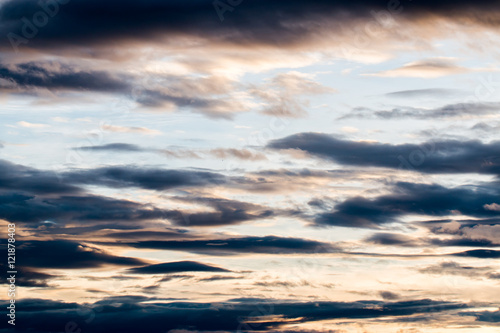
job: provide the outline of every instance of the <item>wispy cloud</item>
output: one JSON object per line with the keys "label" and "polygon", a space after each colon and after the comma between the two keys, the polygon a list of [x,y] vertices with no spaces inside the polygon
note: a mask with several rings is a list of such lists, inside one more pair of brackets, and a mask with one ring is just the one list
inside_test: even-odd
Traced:
{"label": "wispy cloud", "polygon": [[387,70],[369,74],[363,74],[368,76],[391,77],[403,77],[426,78],[435,78],[444,76],[464,73],[474,71],[486,71],[492,69],[470,68],[462,67],[456,63],[456,59],[452,58],[441,58],[425,59],[407,63],[400,67],[395,69]]}

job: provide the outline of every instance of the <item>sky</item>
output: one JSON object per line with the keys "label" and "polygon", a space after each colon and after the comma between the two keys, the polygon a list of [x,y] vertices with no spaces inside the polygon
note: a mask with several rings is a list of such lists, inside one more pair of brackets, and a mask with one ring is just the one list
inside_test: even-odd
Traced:
{"label": "sky", "polygon": [[[16,270],[15,327],[4,309],[0,332],[131,333],[353,332],[394,333],[442,332],[481,333],[500,331],[500,81],[500,1],[362,0],[358,1],[322,0],[118,0],[0,0],[0,208],[2,271],[7,274],[8,226],[15,225]],[[11,303],[8,280],[2,279],[1,308]]]}

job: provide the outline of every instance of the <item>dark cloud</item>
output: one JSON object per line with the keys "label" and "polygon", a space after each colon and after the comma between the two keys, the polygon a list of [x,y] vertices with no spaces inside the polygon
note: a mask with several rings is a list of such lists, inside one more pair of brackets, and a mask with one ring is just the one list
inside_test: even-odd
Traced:
{"label": "dark cloud", "polygon": [[500,244],[492,241],[488,239],[480,238],[467,238],[440,239],[435,238],[429,239],[429,244],[440,246],[448,246],[469,247],[495,247],[500,246]]}
{"label": "dark cloud", "polygon": [[173,211],[168,214],[169,220],[176,225],[181,226],[211,226],[232,225],[255,220],[270,218],[280,215],[290,215],[295,213],[293,212],[279,211],[255,204],[233,200],[218,198],[195,197],[189,196],[176,198],[179,200],[192,203],[196,203],[213,208],[215,211],[192,213]]}
{"label": "dark cloud", "polygon": [[[500,218],[484,218],[480,219],[450,219],[428,220],[419,222],[420,225],[427,227],[431,231],[436,234],[459,234],[461,229],[468,227],[473,227],[479,225],[495,225],[500,224]],[[459,223],[460,227],[458,230],[450,229],[451,223]]]}
{"label": "dark cloud", "polygon": [[[349,227],[376,228],[384,224],[397,221],[399,217],[413,214],[437,216],[453,215],[459,212],[464,215],[479,217],[493,217],[498,216],[500,212],[492,210],[488,210],[485,206],[497,201],[499,193],[496,187],[471,187],[467,186],[454,188],[447,188],[439,185],[417,184],[400,182],[395,185],[391,194],[379,196],[374,198],[356,197],[348,199],[336,205],[333,212],[321,213],[315,219],[315,224]],[[374,242],[390,241],[386,235],[381,238],[375,238]]]}
{"label": "dark cloud", "polygon": [[476,317],[476,321],[481,322],[491,323],[495,323],[496,324],[500,322],[500,310],[496,311],[481,311],[461,312],[460,315],[463,316],[471,316]]}
{"label": "dark cloud", "polygon": [[29,287],[49,287],[48,281],[49,282],[58,276],[39,272],[25,268],[23,269],[16,278],[16,285],[20,286]]}
{"label": "dark cloud", "polygon": [[216,255],[228,255],[242,253],[284,254],[301,253],[329,253],[338,252],[339,248],[332,244],[304,239],[298,238],[289,238],[273,236],[267,236],[265,237],[246,237],[223,239],[193,240],[169,241],[143,241],[132,243],[116,243],[114,244],[126,245],[138,248],[165,250],[183,251],[196,253]]}
{"label": "dark cloud", "polygon": [[[36,169],[14,164],[4,160],[0,160],[0,190],[7,190],[37,194],[74,194],[83,191],[76,185],[99,185],[117,188],[128,187],[136,187],[155,190],[164,190],[179,187],[204,187],[229,183],[230,179],[221,174],[207,171],[158,169],[152,168],[142,168],[135,166],[115,166],[92,169],[83,169],[57,173],[49,171]],[[138,146],[119,143],[93,147],[83,147],[80,149],[134,151]],[[249,180],[233,179],[235,183]]]}
{"label": "dark cloud", "polygon": [[105,197],[89,195],[85,196],[63,196],[55,198],[46,198],[17,194],[0,196],[0,217],[9,221],[26,223],[41,222],[46,222],[60,224],[67,224],[70,222],[100,222],[105,221],[124,222],[152,220],[166,218],[169,212],[158,209],[147,205],[125,200],[117,200]]}
{"label": "dark cloud", "polygon": [[[58,176],[55,172],[46,171],[42,171],[32,168],[16,164],[14,164],[4,160],[0,160],[0,195],[5,201],[7,197],[11,197],[14,201],[16,196],[13,192],[28,192],[34,194],[74,194],[80,192],[79,188],[73,185],[60,182]],[[5,191],[11,191],[4,194],[1,193]]]}
{"label": "dark cloud", "polygon": [[92,184],[117,188],[128,187],[136,187],[154,190],[163,190],[181,187],[202,187],[218,185],[222,185],[228,182],[225,176],[221,174],[206,171],[155,169],[149,168],[143,168],[132,166],[113,166],[94,169],[73,171],[61,174],[61,177],[69,183],[78,184]]}
{"label": "dark cloud", "polygon": [[[156,333],[179,329],[206,331],[264,331],[279,327],[290,321],[297,323],[334,319],[375,318],[412,315],[414,314],[442,312],[466,308],[466,304],[427,300],[429,299],[396,302],[374,301],[340,302],[286,302],[275,299],[264,300],[254,299],[242,299],[219,303],[166,302],[159,300],[136,296],[110,298],[91,304],[81,305],[74,303],[64,303],[46,300],[30,299],[20,300],[18,306],[19,317],[24,319],[16,322],[16,332],[50,332],[59,331],[69,322],[73,323],[75,328],[96,333],[113,332],[129,333],[142,331],[147,324],[148,332]],[[0,328],[8,327],[7,321],[2,321]],[[2,307],[7,305],[3,302]]]}
{"label": "dark cloud", "polygon": [[[406,9],[399,15],[411,18],[419,18],[432,16],[442,16],[458,19],[462,18],[480,24],[494,26],[498,23],[497,14],[500,8],[496,2],[480,1],[473,2],[469,0],[453,1],[388,2],[384,0],[340,1],[315,0],[307,2],[278,0],[271,3],[261,0],[238,4],[236,10],[233,6],[220,18],[211,0],[199,0],[188,2],[150,0],[142,2],[126,1],[108,1],[104,3],[96,0],[73,0],[60,2],[56,15],[51,15],[46,22],[29,41],[29,47],[48,47],[62,44],[67,46],[125,40],[156,40],[163,36],[188,35],[231,42],[236,44],[263,43],[277,45],[285,45],[301,41],[318,30],[322,22],[337,20],[344,23],[360,18],[373,19],[371,11],[386,10],[390,8],[399,12],[402,5]],[[23,16],[31,20],[36,13],[42,11],[42,6],[34,0],[8,1],[3,4],[0,11],[0,33],[5,36],[10,32],[22,36]],[[9,41],[5,37],[4,46],[9,46]],[[42,1],[44,6],[51,1]],[[479,19],[483,15],[489,18]]]}
{"label": "dark cloud", "polygon": [[275,210],[256,204],[221,198],[187,196],[181,197],[173,197],[169,199],[198,204],[211,210],[194,212],[160,209],[152,205],[88,194],[75,185],[95,185],[116,188],[135,187],[154,190],[166,190],[176,188],[204,188],[220,185],[235,186],[253,186],[254,181],[242,177],[230,178],[218,173],[195,170],[171,170],[144,168],[129,166],[105,167],[94,169],[68,171],[57,174],[2,162],[0,168],[5,171],[0,177],[0,182],[8,192],[4,194],[0,189],[0,217],[13,222],[34,223],[41,222],[54,223],[58,226],[72,222],[87,223],[84,228],[97,230],[89,222],[105,222],[130,223],[131,221],[168,220],[178,226],[212,226],[237,224],[254,220],[269,218],[280,215],[289,216],[300,215],[299,211]]}
{"label": "dark cloud", "polygon": [[365,239],[365,243],[366,242],[379,245],[400,246],[414,246],[418,243],[414,239],[408,236],[400,234],[388,233],[377,233]]}
{"label": "dark cloud", "polygon": [[[50,281],[58,276],[50,274],[44,273],[25,267],[23,267],[22,270],[19,270],[16,275],[16,286],[29,287],[35,287],[40,288],[53,287],[49,283]],[[0,265],[0,266],[4,271],[8,271],[10,269],[6,269],[6,265]],[[4,278],[0,283],[5,284],[9,284],[9,282]]]}
{"label": "dark cloud", "polygon": [[219,118],[232,119],[232,112],[242,111],[241,106],[234,104],[227,100],[223,99],[219,99],[201,98],[195,95],[189,95],[187,91],[183,91],[176,95],[159,90],[143,89],[135,100],[144,107],[154,108],[167,107],[170,105],[174,105],[179,108],[189,108],[196,112],[201,113],[212,118]]}
{"label": "dark cloud", "polygon": [[[102,230],[140,230],[145,226],[129,223],[131,222],[123,222],[123,223],[115,221],[108,222],[100,221],[85,221],[79,224],[74,222],[77,226],[54,222],[49,220],[42,223],[30,223],[23,225],[29,229],[35,229],[38,236],[47,236],[52,237],[56,235],[59,237],[69,237],[74,236],[78,237],[84,235],[94,235]],[[60,221],[64,223],[64,220]]]}
{"label": "dark cloud", "polygon": [[[93,268],[108,265],[133,266],[144,265],[144,261],[133,258],[115,256],[93,246],[83,244],[71,241],[59,240],[47,240],[45,241],[32,240],[28,241],[22,241],[16,242],[16,248],[17,256],[24,267],[41,268],[73,269],[86,268]],[[33,273],[30,280],[47,280],[41,279],[42,275]],[[27,278],[30,277],[29,273]]]}
{"label": "dark cloud", "polygon": [[[498,247],[500,244],[484,238],[471,238],[464,235],[459,235],[453,238],[439,238],[425,237],[415,238],[407,236],[407,235],[391,233],[376,233],[364,239],[364,242],[372,244],[390,246],[415,247],[424,246],[449,247]],[[457,233],[451,233],[449,234],[457,235]]]}
{"label": "dark cloud", "polygon": [[57,301],[45,299],[37,299],[27,298],[22,301],[19,301],[23,303],[23,310],[27,312],[46,311],[52,311],[63,310],[76,309],[80,306],[76,303],[68,303]]}
{"label": "dark cloud", "polygon": [[76,149],[80,150],[97,151],[105,151],[126,152],[141,152],[145,150],[136,145],[123,143],[111,143],[113,144],[108,144],[96,146],[84,146],[76,148]]}
{"label": "dark cloud", "polygon": [[500,175],[500,142],[483,143],[479,141],[462,141],[454,140],[426,142],[420,145],[414,144],[403,144],[397,145],[344,140],[336,138],[330,135],[317,133],[302,133],[269,142],[268,147],[274,149],[299,149],[319,157],[334,161],[339,164],[366,167],[383,167],[397,169],[407,169],[427,173],[476,173]]}
{"label": "dark cloud", "polygon": [[399,294],[389,291],[380,291],[379,294],[384,300],[395,300],[400,298],[401,296]]}
{"label": "dark cloud", "polygon": [[142,76],[124,74],[116,70],[94,71],[64,62],[46,62],[40,61],[15,64],[0,64],[0,89],[13,93],[37,95],[46,90],[50,91],[56,96],[66,92],[89,92],[115,94],[138,103],[141,107],[170,109],[174,108],[187,109],[215,118],[231,118],[231,112],[242,111],[242,106],[225,99],[208,97],[213,93],[220,96],[224,91],[211,91],[209,87],[218,83],[217,78],[210,78],[200,82],[192,82],[193,80],[187,77],[169,76],[149,73]]}
{"label": "dark cloud", "polygon": [[484,259],[496,259],[500,258],[500,251],[492,250],[476,249],[478,250],[471,250],[453,254],[454,256],[467,257],[477,258]]}
{"label": "dark cloud", "polygon": [[142,274],[164,274],[184,272],[230,272],[229,270],[214,266],[192,261],[180,261],[178,262],[172,262],[159,264],[155,264],[141,267],[134,268],[127,270],[131,273]]}
{"label": "dark cloud", "polygon": [[14,65],[4,65],[0,64],[0,79],[3,79],[0,89],[5,89],[15,91],[30,91],[39,88],[45,88],[51,90],[75,90],[105,92],[123,92],[131,89],[125,77],[102,71],[88,71],[80,70],[65,65],[53,63],[25,63]]}

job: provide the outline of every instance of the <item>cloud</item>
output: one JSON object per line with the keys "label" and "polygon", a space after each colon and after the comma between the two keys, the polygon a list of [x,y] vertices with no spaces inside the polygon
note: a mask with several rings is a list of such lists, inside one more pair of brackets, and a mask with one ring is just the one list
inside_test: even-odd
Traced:
{"label": "cloud", "polygon": [[491,203],[493,204],[488,204],[484,205],[484,208],[488,210],[496,211],[500,211],[500,205],[496,203]]}
{"label": "cloud", "polygon": [[435,78],[448,75],[464,73],[472,70],[456,65],[454,58],[434,58],[432,59],[428,59],[411,62],[406,64],[401,67],[394,69],[371,74],[365,74],[365,75],[385,77],[405,77],[428,78]]}
{"label": "cloud", "polygon": [[201,278],[197,280],[200,282],[209,282],[218,281],[231,280],[238,279],[242,279],[245,277],[239,276],[227,276],[219,275],[215,275],[207,278]]}
{"label": "cloud", "polygon": [[330,135],[317,133],[301,133],[271,141],[266,147],[279,150],[294,149],[299,149],[315,156],[336,162],[343,165],[351,165],[363,167],[383,167],[395,169],[412,170],[427,173],[441,173],[445,174],[468,173],[493,174],[500,175],[500,143],[495,141],[486,144],[479,141],[437,140],[425,142],[419,145],[415,144],[401,144],[397,145],[374,142],[352,141],[340,139]]}
{"label": "cloud", "polygon": [[500,109],[500,103],[463,103],[446,105],[442,107],[428,109],[409,107],[402,107],[394,108],[391,110],[374,110],[362,107],[355,108],[349,113],[338,119],[360,118],[393,119],[405,119],[409,118],[425,120],[426,119],[433,119],[437,118],[444,119],[448,118],[453,119],[470,118],[485,117],[497,114]]}
{"label": "cloud", "polygon": [[[49,91],[53,97],[61,97],[63,93],[76,92],[81,94],[96,93],[112,94],[132,102],[130,108],[136,103],[139,107],[158,109],[163,111],[186,110],[203,114],[209,117],[230,119],[234,113],[247,110],[242,101],[227,95],[234,90],[230,82],[224,82],[224,91],[210,86],[221,83],[223,79],[213,76],[201,79],[187,76],[183,77],[158,73],[145,72],[141,75],[134,75],[113,67],[99,71],[88,69],[79,65],[72,64],[66,59],[59,62],[37,61],[13,64],[0,64],[0,89],[12,93],[36,95]],[[152,134],[160,134],[157,131],[139,127],[126,127],[106,124],[101,128],[106,131]],[[228,98],[221,98],[225,93]],[[24,121],[25,127],[30,125]]]}
{"label": "cloud", "polygon": [[12,222],[31,223],[49,222],[58,225],[72,223],[84,223],[88,226],[92,222],[110,221],[127,223],[132,220],[138,221],[142,221],[165,218],[167,212],[153,207],[132,201],[120,200],[99,196],[90,195],[82,196],[62,196],[55,198],[46,198],[29,195],[15,194],[7,195],[0,195],[0,217]]}
{"label": "cloud", "polygon": [[249,151],[248,149],[219,148],[210,150],[210,154],[211,154],[217,158],[223,159],[230,158],[234,158],[242,160],[259,161],[267,159],[265,155],[261,153]]}
{"label": "cloud", "polygon": [[200,113],[212,118],[232,119],[234,113],[240,112],[245,110],[243,105],[235,101],[218,98],[201,98],[197,96],[183,94],[188,92],[181,91],[177,94],[173,95],[167,92],[156,90],[144,89],[138,96],[137,101],[139,104],[147,108],[157,108],[163,110],[174,110],[177,108],[189,109],[195,112]]}
{"label": "cloud", "polygon": [[104,151],[125,152],[140,152],[144,151],[144,149],[138,146],[133,144],[119,143],[113,143],[109,144],[94,146],[84,146],[76,148],[74,148],[80,150],[95,151]]}
{"label": "cloud", "polygon": [[[273,210],[266,207],[248,203],[218,198],[205,198],[197,200],[200,205],[212,207],[212,211],[193,212],[176,210],[161,209],[149,204],[125,200],[119,200],[101,196],[90,195],[80,196],[62,196],[55,198],[48,198],[38,197],[31,195],[12,194],[8,195],[0,195],[0,218],[13,222],[18,222],[27,224],[31,223],[31,227],[39,227],[41,223],[55,224],[56,227],[73,223],[82,224],[90,231],[96,229],[95,224],[105,222],[112,222],[113,228],[121,228],[120,225],[125,225],[131,221],[142,221],[169,220],[173,225],[195,227],[207,227],[225,225],[232,225],[255,220],[270,218],[280,215],[289,216],[299,213],[295,212]],[[182,200],[188,201],[191,199],[183,198]],[[80,228],[81,232],[86,228]]]}
{"label": "cloud", "polygon": [[419,243],[411,237],[404,235],[400,234],[386,233],[377,233],[369,237],[364,240],[365,242],[374,244],[378,245],[397,246],[415,246]]}
{"label": "cloud", "polygon": [[[423,246],[428,247],[434,246],[443,247],[495,247],[500,246],[500,243],[496,242],[498,236],[495,229],[475,232],[470,232],[471,228],[462,228],[459,234],[452,238],[435,238],[427,236],[425,237],[411,237],[402,234],[386,233],[377,233],[364,239],[364,242],[371,244],[386,246],[419,247]],[[492,232],[488,235],[483,235],[483,233],[487,233],[488,231]],[[482,226],[475,226],[472,230],[478,228]],[[488,228],[493,228],[493,226],[484,226]]]}
{"label": "cloud", "polygon": [[468,257],[484,259],[495,259],[500,258],[500,251],[492,250],[487,250],[479,249],[477,250],[471,250],[453,254],[455,256]]}
{"label": "cloud", "polygon": [[162,240],[169,239],[185,239],[194,238],[197,236],[190,233],[189,230],[181,229],[176,229],[168,228],[167,227],[168,231],[158,230],[154,230],[149,231],[145,230],[136,230],[124,232],[125,231],[117,232],[110,232],[102,235],[106,238],[125,239],[136,239],[140,240],[143,239],[154,240],[158,239]]}
{"label": "cloud", "polygon": [[197,262],[191,261],[180,261],[178,262],[173,262],[158,264],[151,265],[129,269],[128,272],[132,273],[141,274],[163,274],[185,272],[229,272],[231,271],[222,268]]}
{"label": "cloud", "polygon": [[[315,219],[315,224],[322,225],[367,228],[377,228],[381,225],[397,221],[399,217],[414,214],[436,216],[445,216],[459,213],[465,215],[480,217],[497,216],[498,212],[488,210],[484,208],[484,203],[493,201],[499,194],[497,190],[486,188],[474,188],[466,187],[448,188],[438,185],[418,184],[399,182],[393,188],[391,194],[379,196],[372,199],[361,197],[350,198],[336,205],[333,212],[320,213]],[[401,242],[402,238],[385,235],[380,238],[375,237],[372,241],[379,242]]]}
{"label": "cloud", "polygon": [[[97,314],[90,320],[81,314],[84,306],[75,303],[64,303],[55,301],[36,299],[27,299],[19,300],[18,312],[23,321],[16,322],[16,330],[20,332],[36,331],[41,333],[57,331],[69,322],[73,322],[77,328],[82,327],[95,333],[115,331],[129,333],[141,331],[147,322],[148,332],[156,333],[189,328],[189,330],[209,332],[224,331],[250,330],[265,331],[279,328],[289,322],[297,324],[323,320],[340,319],[399,317],[416,314],[443,313],[467,308],[466,304],[430,300],[426,299],[394,302],[377,301],[333,302],[322,301],[308,302],[283,301],[278,299],[242,299],[216,303],[166,302],[160,299],[127,296],[125,297],[113,297],[85,305],[86,310],[92,309]],[[6,321],[1,328],[6,327]],[[0,306],[6,306],[5,302]]]}
{"label": "cloud", "polygon": [[[135,166],[112,166],[93,169],[81,170],[73,171],[62,173],[61,177],[69,183],[78,184],[92,184],[117,188],[130,187],[136,187],[154,190],[164,190],[181,187],[202,187],[228,184],[228,181],[224,175],[216,173],[204,171],[180,170],[157,169],[151,168],[142,168]],[[123,150],[127,151],[131,150],[135,151],[137,147],[133,145],[119,144],[114,144],[101,147]]]}
{"label": "cloud", "polygon": [[500,244],[485,238],[481,238],[457,237],[459,238],[445,239],[438,239],[434,238],[432,239],[428,239],[429,245],[444,246],[449,246],[454,247],[452,246],[469,247],[493,247],[500,246]]}
{"label": "cloud", "polygon": [[167,216],[175,225],[179,226],[204,227],[230,225],[238,224],[249,221],[270,218],[280,215],[291,215],[298,214],[298,212],[282,210],[276,210],[263,206],[251,203],[221,198],[211,198],[187,196],[189,197],[177,197],[176,199],[184,202],[195,203],[210,207],[215,211],[209,211],[188,213],[188,212],[173,211]]}
{"label": "cloud", "polygon": [[45,126],[47,125],[43,124],[32,123],[24,121],[21,121],[17,122],[17,124],[22,127],[29,128],[42,128],[47,127]]}
{"label": "cloud", "polygon": [[308,281],[304,280],[303,280],[299,282],[283,281],[278,280],[272,281],[266,280],[264,281],[259,281],[254,283],[255,286],[270,288],[285,288],[287,289],[299,287],[309,286],[311,285]]}
{"label": "cloud", "polygon": [[4,89],[14,91],[36,91],[37,88],[43,88],[51,90],[85,90],[101,92],[120,92],[127,91],[132,88],[127,82],[129,78],[110,73],[103,71],[90,71],[80,70],[67,65],[62,65],[58,63],[40,63],[31,62],[19,64],[11,65],[0,64],[0,78],[4,80],[0,82],[8,82],[0,85],[0,89]]}
{"label": "cloud", "polygon": [[[469,239],[480,240],[486,243],[490,243],[492,247],[500,244],[499,240],[500,232],[500,227],[499,223],[493,224],[494,221],[484,221],[486,222],[483,226],[479,223],[476,225],[463,226],[458,233]],[[490,223],[490,225],[487,224]]]}
{"label": "cloud", "polygon": [[482,311],[464,312],[460,313],[460,315],[465,316],[472,316],[476,318],[476,321],[486,323],[494,323],[495,325],[499,323],[500,321],[500,310],[496,311]]}
{"label": "cloud", "polygon": [[[26,267],[23,267],[22,271],[18,271],[16,275],[16,286],[29,287],[42,288],[53,287],[47,283],[58,276],[50,274],[44,273],[30,269]],[[7,279],[3,279],[0,283],[4,284],[8,284]],[[3,265],[1,266],[6,270],[4,271],[9,271]]]}
{"label": "cloud", "polygon": [[341,250],[333,244],[323,242],[297,238],[291,238],[274,236],[256,237],[248,236],[246,237],[215,239],[183,240],[175,240],[141,241],[130,243],[115,243],[115,245],[125,245],[142,249],[168,250],[189,252],[202,254],[219,255],[227,255],[259,253],[265,254],[322,253],[333,253]]}
{"label": "cloud", "polygon": [[100,151],[127,152],[131,152],[144,153],[148,152],[161,154],[169,158],[188,159],[200,159],[205,157],[214,157],[220,159],[237,159],[247,161],[257,161],[268,160],[265,154],[247,149],[223,148],[217,148],[208,150],[194,149],[181,149],[177,148],[163,149],[158,149],[141,147],[133,144],[121,143],[114,143],[110,144],[91,146],[83,146],[74,149],[99,152]]}
{"label": "cloud", "polygon": [[[143,265],[146,263],[140,259],[115,256],[95,247],[71,241],[59,240],[48,240],[44,241],[32,240],[23,240],[16,243],[16,247],[22,256],[24,267],[39,268],[73,269],[88,268],[95,268],[108,265],[131,266],[136,266]],[[40,280],[43,276],[39,274],[32,274],[27,277],[33,280]]]}
{"label": "cloud", "polygon": [[447,96],[455,96],[461,93],[461,91],[457,89],[430,88],[429,89],[425,89],[405,90],[397,91],[385,94],[385,96],[389,97],[404,98],[411,98],[428,97],[441,98]]}
{"label": "cloud", "polygon": [[389,291],[380,291],[379,294],[384,300],[395,300],[400,298],[401,296],[399,294]]}
{"label": "cloud", "polygon": [[500,123],[494,123],[492,124],[491,122],[485,123],[487,122],[480,122],[471,127],[471,130],[476,131],[484,132],[489,133],[497,133],[500,128]]}
{"label": "cloud", "polygon": [[[81,189],[74,185],[60,182],[58,176],[55,172],[43,171],[9,162],[4,160],[0,160],[0,196],[5,200],[8,196],[15,201],[16,195],[19,199],[19,192],[28,192],[34,194],[75,194],[81,192]],[[5,194],[2,192],[11,191]]]}
{"label": "cloud", "polygon": [[438,234],[451,235],[455,238],[436,239],[432,239],[432,244],[447,246],[464,246],[487,247],[493,247],[500,246],[499,240],[500,238],[500,220],[493,218],[487,218],[485,219],[481,219],[461,220],[457,221],[440,223],[441,222],[431,222],[427,225],[432,233]]}
{"label": "cloud", "polygon": [[424,274],[443,275],[454,275],[467,277],[472,278],[483,278],[483,277],[496,279],[498,274],[493,268],[488,266],[482,267],[464,266],[456,262],[450,261],[452,262],[444,262],[426,267],[418,269],[419,272]]}
{"label": "cloud", "polygon": [[201,159],[203,158],[199,152],[194,150],[188,149],[182,149],[176,148],[178,149],[160,149],[155,151],[169,158],[186,159]]}
{"label": "cloud", "polygon": [[101,129],[105,131],[111,132],[122,133],[136,133],[150,135],[157,135],[161,134],[161,131],[151,129],[144,127],[132,127],[122,126],[112,125],[108,125],[104,124],[106,125],[101,126]]}
{"label": "cloud", "polygon": [[307,111],[305,109],[309,104],[308,100],[302,98],[299,96],[310,95],[319,95],[337,92],[333,89],[322,85],[314,80],[314,76],[298,72],[281,73],[271,79],[268,83],[252,89],[251,93],[266,102],[266,106],[260,111],[264,114],[279,117],[290,117],[295,118],[307,115]]}
{"label": "cloud", "polygon": [[[313,36],[321,24],[336,19],[342,22],[374,19],[370,12],[388,11],[388,3],[373,0],[357,2],[314,0],[305,4],[299,1],[278,1],[271,4],[265,1],[253,1],[236,10],[231,5],[231,10],[223,14],[218,13],[211,1],[198,0],[189,5],[171,1],[148,0],[142,3],[109,1],[107,2],[74,0],[58,6],[58,14],[49,18],[47,24],[38,30],[35,38],[29,40],[31,47],[46,47],[98,44],[102,44],[109,40],[121,41],[146,39],[150,41],[160,40],[165,37],[183,34],[188,36],[242,44],[274,44],[279,40],[280,44],[289,45]],[[459,21],[461,20],[484,26],[496,26],[499,8],[495,2],[462,0],[436,3],[431,1],[407,4],[394,3],[389,6],[395,16],[418,20],[434,17],[443,17]],[[43,7],[34,0],[28,0],[21,3],[14,1],[7,1],[2,4],[0,14],[3,23],[0,27],[0,34],[5,35],[12,33],[22,37],[23,17],[31,19],[37,12],[43,11]],[[3,43],[4,47],[10,46],[7,39]],[[484,15],[488,18],[478,19]]]}
{"label": "cloud", "polygon": [[143,169],[132,166],[105,167],[94,169],[73,170],[57,174],[16,165],[0,160],[0,185],[4,186],[0,194],[0,217],[12,222],[33,223],[31,227],[37,227],[36,223],[48,223],[52,231],[61,226],[72,223],[85,224],[85,228],[78,224],[80,232],[89,231],[96,228],[93,224],[105,221],[110,222],[117,228],[131,220],[140,221],[167,220],[176,225],[193,227],[237,224],[254,220],[272,218],[279,215],[288,216],[300,215],[299,211],[281,210],[274,210],[261,205],[215,197],[197,197],[192,195],[171,197],[169,199],[202,206],[206,210],[184,211],[176,209],[160,209],[152,205],[128,200],[120,200],[86,193],[79,185],[95,185],[116,188],[133,187],[152,190],[165,190],[177,188],[198,188],[203,189],[214,186],[243,187],[252,185],[254,181],[244,178],[227,179],[224,175],[205,171],[185,170]]}

